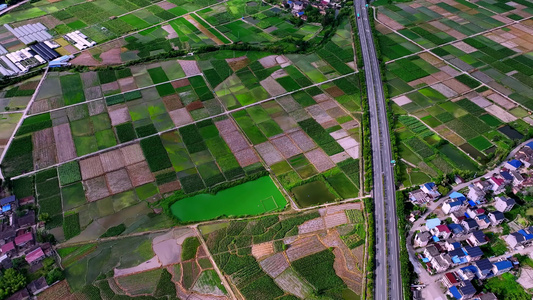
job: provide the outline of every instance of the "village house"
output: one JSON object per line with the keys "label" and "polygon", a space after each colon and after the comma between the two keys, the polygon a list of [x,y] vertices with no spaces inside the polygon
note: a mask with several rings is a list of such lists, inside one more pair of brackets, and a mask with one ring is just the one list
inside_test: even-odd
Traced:
{"label": "village house", "polygon": [[[476,187],[482,191],[486,193],[487,192],[491,190],[493,184],[489,182],[486,180],[480,180],[474,183],[475,188]],[[473,200],[470,196],[468,197]]]}
{"label": "village house", "polygon": [[487,215],[485,214],[480,214],[475,217],[475,219],[479,226],[479,229],[483,230],[484,229],[488,228],[491,224],[491,222]]}
{"label": "village house", "polygon": [[478,295],[479,300],[498,300],[498,298],[494,295],[496,294],[490,293],[485,293]]}
{"label": "village house", "polygon": [[434,219],[430,219],[426,220],[426,226],[425,224],[426,230],[428,230],[429,231],[435,227],[441,224],[441,220],[437,218],[432,218]]}
{"label": "village house", "polygon": [[474,219],[466,219],[461,222],[462,227],[465,228],[466,233],[467,232],[471,232],[479,229],[479,225],[477,223]]}
{"label": "village house", "polygon": [[463,267],[456,271],[456,273],[460,279],[464,281],[467,280],[472,280],[476,277],[479,272],[479,271],[475,265],[468,265],[470,266]]}
{"label": "village house", "polygon": [[0,200],[1,214],[4,215],[5,215],[12,212],[16,209],[17,205],[17,200],[15,196],[14,195],[1,199]]}
{"label": "village house", "polygon": [[523,183],[525,179],[524,178],[518,171],[510,171],[510,175],[511,174],[513,178],[513,182],[512,182],[515,186],[519,185]]}
{"label": "village house", "polygon": [[433,257],[430,261],[435,271],[438,273],[446,271],[452,264],[452,260],[448,254],[440,254],[440,255]]}
{"label": "village house", "polygon": [[425,193],[432,199],[430,200],[434,200],[440,197],[441,195],[438,191],[438,189],[434,182],[430,182],[422,185],[420,185],[420,189]]}
{"label": "village house", "polygon": [[502,193],[505,189],[505,183],[503,179],[495,176],[491,176],[488,180],[488,182],[492,184],[491,190],[496,194]]}
{"label": "village house", "polygon": [[40,247],[39,247],[34,250],[28,253],[25,257],[25,259],[28,263],[28,264],[32,265],[36,264],[41,261],[46,257],[43,251]]}
{"label": "village house", "polygon": [[505,184],[507,185],[511,184],[513,180],[513,176],[507,171],[501,171],[500,173],[500,177],[503,179]]}
{"label": "village house", "polygon": [[469,262],[478,261],[483,255],[483,251],[478,246],[470,247],[472,246],[467,246],[463,248],[462,249],[466,256],[466,260]]}
{"label": "village house", "polygon": [[449,228],[454,238],[455,237],[460,237],[464,235],[465,231],[465,230],[460,224],[450,223],[452,224],[448,224],[448,228]]}
{"label": "village house", "polygon": [[33,239],[34,241],[33,235],[31,231],[18,235],[19,236],[15,237],[15,245],[20,248],[33,245]]}
{"label": "village house", "polygon": [[32,295],[36,295],[49,287],[46,281],[45,277],[41,277],[31,282],[27,285],[27,289],[29,290]]}
{"label": "village house", "polygon": [[430,232],[435,236],[436,236],[440,239],[444,239],[444,240],[449,238],[451,234],[451,232],[447,225],[443,224],[432,228]]}
{"label": "village house", "polygon": [[515,158],[521,161],[526,168],[529,168],[533,162],[533,142],[529,142],[515,154]]}
{"label": "village house", "polygon": [[504,239],[508,245],[510,249],[514,249],[519,246],[524,244],[526,242],[526,238],[522,235],[517,232],[513,232],[506,236]]}
{"label": "village house", "polygon": [[481,208],[469,208],[466,210],[466,214],[467,214],[469,218],[475,218],[477,216],[485,213],[485,210]]}
{"label": "village house", "polygon": [[444,248],[445,247],[447,251],[451,251],[456,249],[460,249],[461,247],[461,246],[460,242],[454,241],[450,239],[451,240],[447,240],[444,244]]}
{"label": "village house", "polygon": [[488,216],[491,222],[492,226],[496,226],[501,224],[504,222],[505,218],[503,213],[499,211],[489,212]]}
{"label": "village house", "polygon": [[431,240],[432,236],[429,231],[423,231],[425,232],[420,232],[415,235],[414,244],[415,247],[423,247],[427,246],[428,242]]}
{"label": "village house", "polygon": [[449,288],[448,293],[448,294],[456,299],[468,299],[472,298],[475,294],[476,290],[470,281],[466,280],[467,281],[462,281],[459,286],[453,286]]}
{"label": "village house", "polygon": [[409,200],[415,204],[423,204],[429,201],[429,199],[425,193],[420,189],[419,189],[409,193]]}
{"label": "village house", "polygon": [[521,167],[522,165],[521,161],[520,161],[516,159],[509,160],[511,161],[506,162],[505,167],[506,168],[512,171],[514,171]]}
{"label": "village house", "polygon": [[492,271],[495,276],[498,276],[509,271],[513,268],[513,264],[508,260],[504,260],[502,261],[496,262],[493,264],[493,268]]}
{"label": "village house", "polygon": [[468,262],[466,256],[466,255],[462,248],[458,248],[448,252],[448,255],[451,257],[453,264],[458,265],[463,264]]}
{"label": "village house", "polygon": [[503,213],[508,212],[513,208],[516,203],[514,199],[505,197],[505,196],[497,197],[495,197],[495,199],[494,206],[496,210],[501,212]]}
{"label": "village house", "polygon": [[493,266],[493,264],[488,260],[490,259],[481,259],[481,260],[474,262],[474,263],[479,271],[479,272],[477,275],[478,279],[484,279],[491,273]]}
{"label": "village house", "polygon": [[467,241],[471,246],[479,246],[484,245],[488,243],[488,239],[482,231],[478,230],[477,230],[473,232],[468,236]]}
{"label": "village house", "polygon": [[454,272],[447,272],[449,273],[445,273],[441,281],[442,281],[443,285],[444,285],[449,288],[449,287],[453,286],[457,286],[460,284],[460,280]]}
{"label": "village house", "polygon": [[423,252],[424,256],[425,257],[431,260],[434,257],[436,257],[440,255],[440,254],[439,250],[434,246],[436,245],[430,245],[425,248]]}
{"label": "village house", "polygon": [[465,221],[466,217],[464,216],[465,215],[458,212],[454,213],[452,213],[450,217],[451,217],[452,221],[456,224],[461,224],[464,219]]}
{"label": "village house", "polygon": [[455,212],[460,210],[463,204],[463,203],[461,200],[457,199],[450,199],[452,200],[445,201],[442,207],[442,209],[443,213],[448,214]]}

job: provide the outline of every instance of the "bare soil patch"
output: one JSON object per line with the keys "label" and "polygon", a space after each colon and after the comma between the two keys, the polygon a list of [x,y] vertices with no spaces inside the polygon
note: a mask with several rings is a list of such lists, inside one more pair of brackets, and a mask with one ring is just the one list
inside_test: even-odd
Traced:
{"label": "bare soil patch", "polygon": [[102,175],[103,173],[104,175],[104,170],[102,164],[98,155],[96,155],[79,161],[81,173],[82,175],[82,179],[85,180]]}
{"label": "bare soil patch", "polygon": [[256,146],[255,147],[257,151],[263,159],[267,165],[271,166],[272,165],[282,160],[283,160],[283,158],[281,154],[271,143],[267,141]]}
{"label": "bare soil patch", "polygon": [[57,163],[56,158],[56,149],[54,145],[46,147],[37,149],[33,151],[34,155],[34,165],[35,169],[40,169],[53,165]]}
{"label": "bare soil patch", "polygon": [[247,148],[234,154],[241,167],[245,167],[253,164],[259,162],[259,159],[256,154],[251,148]]}
{"label": "bare soil patch", "polygon": [[125,160],[122,153],[119,148],[115,150],[110,151],[100,154],[100,157],[99,155],[104,171],[104,172],[108,172],[117,170],[124,167],[125,165]]}
{"label": "bare soil patch", "polygon": [[288,158],[296,155],[302,153],[302,152],[291,139],[284,135],[282,136],[281,136],[271,140],[272,144],[278,149],[285,158]]}
{"label": "bare soil patch", "polygon": [[223,45],[224,43],[217,37],[201,24],[198,22],[188,14],[183,17],[186,19],[192,24],[205,35],[213,41],[218,45]]}
{"label": "bare soil patch", "polygon": [[324,217],[326,226],[328,229],[331,228],[344,224],[348,223],[348,220],[345,213],[342,211],[343,212],[339,212],[332,214],[328,214]]}
{"label": "bare soil patch", "polygon": [[319,240],[314,234],[313,236],[302,238],[300,238],[293,243],[286,252],[288,258],[291,262],[312,254],[319,252],[326,249],[326,248]]}
{"label": "bare soil patch", "polygon": [[271,56],[264,57],[260,59],[259,58],[259,62],[264,68],[268,68],[276,66],[278,64],[276,60],[277,55],[269,55]]}
{"label": "bare soil patch", "polygon": [[178,60],[177,62],[179,63],[186,75],[187,76],[191,76],[201,74],[201,72],[196,62],[197,61],[185,60]]}
{"label": "bare soil patch", "polygon": [[223,135],[233,131],[236,131],[237,129],[235,125],[231,120],[232,119],[228,119],[216,122],[215,121],[215,125],[219,131],[221,135]]}
{"label": "bare soil patch", "polygon": [[147,261],[142,263],[137,266],[129,268],[121,269],[114,268],[114,277],[124,276],[142,272],[154,269],[160,268],[161,264],[158,259],[156,255],[154,257]]}
{"label": "bare soil patch", "polygon": [[47,111],[51,108],[50,107],[47,99],[42,99],[44,100],[34,101],[30,109],[30,114],[36,114]]}
{"label": "bare soil patch", "polygon": [[118,80],[119,85],[122,92],[125,92],[133,90],[138,88],[133,77],[125,77],[127,78],[122,78]]}
{"label": "bare soil patch", "polygon": [[73,159],[77,156],[69,124],[65,123],[54,127],[53,128],[54,135],[56,143],[57,156],[59,162],[64,162]]}
{"label": "bare soil patch", "polygon": [[121,64],[122,62],[120,54],[121,54],[121,48],[117,44],[117,48],[114,48],[104,52],[100,54],[100,58],[102,59],[102,63],[105,65],[112,65]]}
{"label": "bare soil patch", "polygon": [[84,92],[86,100],[90,100],[100,98],[102,98],[102,92],[100,86],[94,86],[96,87],[91,87],[85,88]]}
{"label": "bare soil patch", "polygon": [[181,189],[181,185],[179,181],[174,181],[172,182],[166,183],[158,187],[161,194],[165,194],[168,193]]}
{"label": "bare soil patch", "polygon": [[231,131],[233,132],[223,133],[222,136],[224,140],[225,140],[229,147],[234,153],[239,151],[250,147],[248,143],[241,133],[237,131]]}
{"label": "bare soil patch", "polygon": [[334,167],[335,167],[335,165],[331,160],[327,154],[322,150],[322,149],[318,148],[304,154],[307,159],[314,165],[317,170],[317,171],[321,173]]}
{"label": "bare soil patch", "polygon": [[103,84],[101,86],[102,90],[104,93],[106,92],[119,90],[119,86],[118,81],[114,81],[109,83]]}
{"label": "bare soil patch", "polygon": [[510,101],[499,94],[497,93],[492,93],[492,94],[487,97],[487,98],[491,100],[495,103],[508,110],[514,108],[516,105],[511,101]]}
{"label": "bare soil patch", "polygon": [[261,81],[260,82],[261,86],[272,96],[277,96],[283,94],[287,92],[274,78],[270,77],[269,77]]}
{"label": "bare soil patch", "polygon": [[304,234],[318,231],[325,230],[325,224],[323,218],[314,218],[316,219],[312,219],[305,222],[299,226],[298,227],[298,234]]}
{"label": "bare soil patch", "polygon": [[111,195],[108,189],[106,180],[104,175],[99,177],[93,178],[82,182],[85,190],[86,199],[90,202],[102,199]]}
{"label": "bare soil patch", "polygon": [[130,121],[131,121],[131,117],[129,113],[128,109],[125,105],[120,107],[116,107],[116,108],[112,107],[110,108],[109,115],[113,126]]}
{"label": "bare soil patch", "polygon": [[77,56],[69,62],[73,65],[88,66],[98,66],[102,64],[102,63],[97,60],[91,55],[89,51],[85,51],[81,52],[82,53]]}
{"label": "bare soil patch", "polygon": [[150,171],[149,167],[146,161],[141,161],[141,162],[131,165],[127,167],[128,173],[131,180],[133,186],[136,187],[140,186],[147,183],[152,182],[155,180],[153,175]]}
{"label": "bare soil patch", "polygon": [[112,194],[116,194],[130,189],[132,188],[132,184],[129,178],[128,173],[126,169],[120,169],[115,171],[107,173],[105,175],[108,183],[109,189]]}
{"label": "bare soil patch", "polygon": [[183,108],[183,105],[181,101],[179,96],[177,94],[173,94],[173,95],[166,96],[162,98],[165,107],[169,112],[180,108]]}
{"label": "bare soil patch", "polygon": [[176,127],[188,124],[192,122],[193,122],[193,120],[188,111],[187,108],[181,108],[169,112],[169,114],[172,120]]}
{"label": "bare soil patch", "polygon": [[288,135],[301,150],[305,152],[313,149],[316,148],[316,144],[314,142],[306,133],[301,130],[297,130],[288,134]]}
{"label": "bare soil patch", "polygon": [[128,166],[145,160],[145,158],[141,148],[139,144],[133,144],[120,148],[124,157],[126,165]]}
{"label": "bare soil patch", "polygon": [[492,105],[490,106],[485,108],[486,111],[495,116],[501,120],[506,123],[511,122],[516,120],[517,118],[505,110],[500,107],[496,105]]}
{"label": "bare soil patch", "polygon": [[281,252],[271,256],[260,262],[260,264],[263,269],[266,273],[272,277],[276,277],[289,267],[289,263],[283,252]]}
{"label": "bare soil patch", "polygon": [[186,78],[184,79],[182,79],[171,82],[172,86],[176,89],[182,87],[190,85],[190,83],[188,79]]}
{"label": "bare soil patch", "polygon": [[176,5],[172,3],[166,1],[162,1],[155,4],[162,8],[166,10],[172,9],[172,8],[176,7]]}
{"label": "bare soil patch", "polygon": [[32,138],[34,149],[43,148],[51,146],[53,146],[55,143],[54,133],[52,128],[47,128],[33,133]]}
{"label": "bare soil patch", "polygon": [[253,246],[252,247],[251,251],[253,256],[258,260],[266,256],[268,256],[274,253],[273,244],[274,243],[270,241],[264,243],[251,245]]}
{"label": "bare soil patch", "polygon": [[230,67],[233,71],[237,71],[245,67],[249,64],[249,59],[245,56],[241,56],[241,57],[225,59]]}
{"label": "bare soil patch", "polygon": [[331,96],[335,98],[344,95],[344,93],[341,89],[336,86],[332,87],[325,90],[331,95]]}

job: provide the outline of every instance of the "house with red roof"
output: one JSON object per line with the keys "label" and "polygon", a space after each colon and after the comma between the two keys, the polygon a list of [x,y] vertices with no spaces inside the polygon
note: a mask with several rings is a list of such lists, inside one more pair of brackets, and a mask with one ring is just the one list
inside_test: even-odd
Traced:
{"label": "house with red roof", "polygon": [[445,273],[442,279],[442,282],[446,287],[457,286],[461,283],[460,282],[454,272],[447,272],[449,273]]}
{"label": "house with red roof", "polygon": [[33,241],[33,235],[31,231],[24,234],[20,235],[15,238],[15,245],[19,247],[22,247]]}
{"label": "house with red roof", "polygon": [[45,256],[45,255],[41,248],[40,247],[28,253],[25,257],[25,259],[30,265],[35,264],[39,262],[46,257]]}
{"label": "house with red roof", "polygon": [[9,242],[0,247],[0,252],[1,250],[2,255],[10,253],[12,253],[15,248],[13,241]]}
{"label": "house with red roof", "polygon": [[504,191],[505,187],[505,181],[501,178],[493,176],[488,180],[492,185],[491,190],[496,194],[498,194]]}
{"label": "house with red roof", "polygon": [[444,239],[444,240],[449,238],[451,234],[451,232],[447,225],[445,224],[441,224],[443,225],[439,225],[431,229],[431,233],[435,236],[436,236],[440,239]]}

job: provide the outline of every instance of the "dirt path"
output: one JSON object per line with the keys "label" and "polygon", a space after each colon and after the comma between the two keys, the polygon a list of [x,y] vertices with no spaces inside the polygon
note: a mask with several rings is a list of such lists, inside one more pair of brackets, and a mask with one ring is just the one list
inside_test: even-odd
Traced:
{"label": "dirt path", "polygon": [[224,43],[201,24],[188,14],[183,17],[192,24],[205,35],[215,42],[218,45],[223,45]]}

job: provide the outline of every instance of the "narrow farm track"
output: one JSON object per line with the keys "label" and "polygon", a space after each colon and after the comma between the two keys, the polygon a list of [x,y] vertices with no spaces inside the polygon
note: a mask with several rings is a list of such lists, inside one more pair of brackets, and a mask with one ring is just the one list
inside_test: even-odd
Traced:
{"label": "narrow farm track", "polygon": [[[10,147],[15,136],[18,130],[27,116],[30,109],[35,99],[48,72],[49,68],[47,67],[39,82],[38,86],[36,87],[35,91],[25,109],[13,132],[0,156],[0,165],[1,165],[9,148]],[[3,181],[4,178],[3,173],[1,167],[0,169],[0,177]]]}
{"label": "narrow farm track", "polygon": [[[357,72],[351,72],[351,73],[327,80],[320,83],[313,84],[304,88],[299,89],[294,91],[285,93],[274,97],[270,97],[266,99],[247,105],[231,110],[226,111],[221,113],[197,120],[192,122],[188,124],[177,126],[171,128],[151,135],[146,136],[142,138],[137,138],[131,141],[113,146],[108,148],[96,151],[91,153],[58,163],[52,165],[42,169],[36,170],[12,177],[13,180],[16,179],[34,174],[40,171],[48,169],[57,167],[60,165],[73,161],[82,160],[80,159],[86,158],[105,152],[121,148],[122,147],[133,144],[138,143],[140,140],[170,132],[183,127],[193,124],[223,116],[231,117],[229,114],[249,108],[269,101],[275,100],[282,97],[291,95],[294,93],[313,87],[322,85],[326,83],[334,81],[340,78],[342,78],[356,74]],[[75,105],[80,105],[88,102],[83,102]],[[32,101],[31,100],[28,106],[29,108]],[[29,109],[27,107],[26,111]],[[37,94],[36,92],[34,96]]]}

